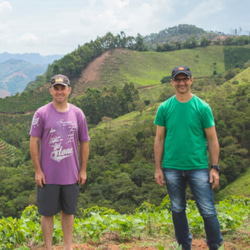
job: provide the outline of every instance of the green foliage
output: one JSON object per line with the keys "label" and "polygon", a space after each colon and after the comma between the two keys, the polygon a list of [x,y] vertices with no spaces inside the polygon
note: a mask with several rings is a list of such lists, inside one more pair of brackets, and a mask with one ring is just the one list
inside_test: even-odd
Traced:
{"label": "green foliage", "polygon": [[16,168],[11,167],[7,167],[1,166],[4,162],[1,162],[0,169],[0,217],[5,216],[12,216],[19,217],[19,212],[21,211],[30,204],[34,204],[36,200],[35,197],[35,192],[34,171],[33,166],[29,165],[21,165]]}
{"label": "green foliage", "polygon": [[0,242],[1,249],[14,249],[14,247],[16,244],[20,244],[24,242],[25,240],[24,232],[21,230],[20,225],[20,221],[11,217],[7,218],[0,219]]}
{"label": "green foliage", "polygon": [[5,161],[9,160],[15,167],[16,163],[18,166],[18,161],[21,161],[21,158],[22,154],[20,150],[19,150],[15,147],[14,146],[7,143],[1,139],[0,140],[0,158],[6,158],[1,160]]}
{"label": "green foliage", "polygon": [[[179,44],[180,44],[184,42],[190,38],[191,37],[195,37],[196,41],[200,41],[202,38],[211,39],[218,35],[214,32],[206,32],[202,29],[195,26],[194,25],[180,24],[180,25],[165,29],[156,34],[157,33],[153,33],[149,35],[144,38],[146,45],[147,45],[152,49],[153,49],[158,46],[157,45],[166,43],[170,44],[174,44],[177,40]],[[177,49],[181,49],[179,48],[177,46]]]}
{"label": "green foliage", "polygon": [[36,110],[39,107],[44,105],[48,102],[52,100],[52,99],[48,90],[48,86],[43,86],[43,87],[27,92],[23,92],[20,94],[13,96],[4,98],[0,98],[0,112],[6,114],[24,114],[27,112]]}
{"label": "green foliage", "polygon": [[52,74],[59,74],[59,73],[67,75],[70,78],[79,77],[82,71],[87,65],[91,61],[102,54],[106,50],[117,48],[126,48],[139,51],[145,51],[148,49],[144,44],[143,37],[139,34],[135,37],[130,36],[126,37],[125,33],[123,32],[115,36],[109,31],[106,35],[101,38],[99,37],[94,41],[90,41],[90,42],[78,47],[77,49],[70,54],[65,55],[62,59],[58,60],[48,68],[47,73],[47,77],[52,77]]}
{"label": "green foliage", "polygon": [[234,77],[239,73],[240,73],[240,69],[239,68],[236,68],[232,69],[226,72],[225,75],[225,79],[228,80],[232,79]]}
{"label": "green foliage", "polygon": [[92,216],[93,213],[97,213],[101,215],[112,214],[116,215],[119,214],[118,212],[113,209],[105,208],[107,207],[101,207],[96,206],[89,208],[85,209],[81,209],[83,210],[82,212],[82,216],[83,220]]}
{"label": "green foliage", "polygon": [[113,119],[122,115],[130,112],[136,109],[136,104],[139,99],[138,90],[136,90],[133,83],[128,84],[126,83],[122,89],[118,89],[115,85],[109,91],[106,87],[103,92],[97,88],[88,88],[86,91],[86,95],[81,96],[77,98],[73,98],[72,103],[81,108],[84,112],[86,116],[89,123],[93,124],[97,124],[101,121],[103,117],[109,117]]}
{"label": "green foliage", "polygon": [[[222,230],[229,229],[233,230],[237,228],[244,220],[248,219],[249,215],[245,213],[245,210],[250,208],[250,199],[248,198],[239,197],[233,196],[229,196],[228,198],[224,200],[219,202],[219,206],[217,206],[218,214],[218,216]],[[231,211],[233,211],[233,215],[232,213]]]}
{"label": "green foliage", "polygon": [[[143,235],[162,236],[173,235],[173,230],[171,211],[164,209],[166,202],[170,203],[168,195],[158,207],[148,203],[144,203],[131,214],[120,214],[114,210],[112,210],[102,207],[94,207],[90,209],[82,210],[82,213],[75,218],[74,227],[74,237],[87,241],[91,241],[98,244],[104,234],[115,235],[115,239],[121,242],[130,241],[133,237]],[[13,219],[12,217],[0,219],[0,235],[1,249],[25,249],[23,246],[31,242],[37,244],[43,242],[40,226],[40,215],[38,215],[36,206],[28,206],[23,212],[20,219]],[[250,216],[250,212],[249,208],[250,202],[249,198],[237,197],[230,197],[216,205],[221,226],[223,232],[236,230]],[[204,230],[203,221],[194,202],[188,199],[187,210],[187,214],[192,234],[199,236],[204,234]],[[54,222],[53,244],[57,244],[62,241],[62,233],[58,215],[56,216]],[[171,206],[168,203],[167,207]]]}
{"label": "green foliage", "polygon": [[162,85],[163,83],[167,83],[171,82],[171,78],[173,77],[170,76],[166,76],[162,78],[161,81]]}
{"label": "green foliage", "polygon": [[184,42],[183,44],[183,48],[192,49],[198,46],[198,43],[194,36],[191,37]]}
{"label": "green foliage", "polygon": [[225,65],[226,70],[229,70],[235,68],[243,68],[245,63],[249,61],[250,57],[250,47],[248,46],[243,46],[239,47],[233,46],[227,46],[229,47],[224,47]]}
{"label": "green foliage", "polygon": [[[250,182],[250,168],[248,168],[246,172],[241,174],[235,181],[229,184],[223,189],[219,191],[216,195],[216,199],[218,200],[222,200],[227,198],[228,197],[233,194],[234,195],[238,196],[243,195],[246,197],[250,197],[250,191],[248,187]],[[221,180],[221,177],[220,178]]]}
{"label": "green foliage", "polygon": [[249,36],[237,36],[237,33],[236,31],[235,34],[236,36],[230,36],[226,38],[223,42],[224,45],[236,45],[240,46],[242,45],[246,45],[250,43],[250,39]]}
{"label": "green foliage", "polygon": [[203,47],[207,46],[211,44],[211,40],[207,39],[206,37],[202,37],[200,42],[200,46]]}
{"label": "green foliage", "polygon": [[182,250],[182,245],[178,245],[180,246],[175,250]]}

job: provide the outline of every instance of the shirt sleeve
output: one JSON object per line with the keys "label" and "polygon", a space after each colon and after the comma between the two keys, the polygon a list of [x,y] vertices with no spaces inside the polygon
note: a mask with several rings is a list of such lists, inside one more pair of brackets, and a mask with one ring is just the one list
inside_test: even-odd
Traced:
{"label": "shirt sleeve", "polygon": [[42,137],[43,127],[43,120],[41,115],[40,112],[36,111],[33,117],[31,125],[30,132],[29,134],[32,136],[34,136],[40,138]]}
{"label": "shirt sleeve", "polygon": [[160,105],[157,111],[154,122],[155,125],[164,126],[166,126],[165,121],[165,116],[163,114],[164,109],[162,105]]}
{"label": "shirt sleeve", "polygon": [[208,104],[204,110],[203,117],[203,126],[204,128],[208,128],[214,126],[215,124],[213,114],[210,106]]}
{"label": "shirt sleeve", "polygon": [[89,141],[90,139],[88,131],[88,128],[86,118],[83,112],[81,112],[83,111],[79,112],[79,141],[81,142],[85,141]]}

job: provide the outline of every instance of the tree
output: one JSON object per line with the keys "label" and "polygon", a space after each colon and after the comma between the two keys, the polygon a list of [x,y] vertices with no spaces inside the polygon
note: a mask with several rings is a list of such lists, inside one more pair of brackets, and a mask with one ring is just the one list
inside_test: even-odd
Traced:
{"label": "tree", "polygon": [[135,43],[132,48],[135,50],[140,51],[146,51],[148,50],[146,45],[144,43],[143,37],[138,33],[136,38],[135,39]]}
{"label": "tree", "polygon": [[117,35],[116,38],[117,47],[124,48],[128,47],[127,46],[127,40],[126,35],[124,31],[121,31],[120,34]]}
{"label": "tree", "polygon": [[116,47],[117,46],[116,39],[111,32],[109,32],[102,38],[102,42],[104,49],[112,49]]}
{"label": "tree", "polygon": [[188,49],[196,48],[198,45],[198,43],[194,36],[192,36],[184,42],[183,45],[184,48],[190,48]]}
{"label": "tree", "polygon": [[211,44],[212,41],[206,38],[207,37],[202,37],[201,42],[200,40],[200,45],[201,47],[205,47]]}
{"label": "tree", "polygon": [[146,105],[145,104],[143,101],[139,100],[137,101],[136,102],[136,110],[141,113],[139,114],[142,115],[143,110],[144,110]]}
{"label": "tree", "polygon": [[232,69],[226,72],[225,77],[226,80],[230,80],[231,79],[235,76],[240,72],[240,69],[238,68],[234,68],[236,69]]}
{"label": "tree", "polygon": [[171,82],[171,78],[173,77],[170,76],[164,76],[161,80],[162,85],[163,83],[167,83]]}

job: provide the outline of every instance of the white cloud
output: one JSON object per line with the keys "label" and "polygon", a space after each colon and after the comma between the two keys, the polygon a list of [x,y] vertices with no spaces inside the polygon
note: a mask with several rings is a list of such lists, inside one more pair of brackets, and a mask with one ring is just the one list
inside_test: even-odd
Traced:
{"label": "white cloud", "polygon": [[0,4],[0,14],[1,14],[12,11],[12,7],[10,3],[7,1],[1,1]]}
{"label": "white cloud", "polygon": [[23,34],[20,39],[20,42],[25,45],[31,46],[36,44],[38,40],[38,39],[35,35],[30,33],[25,33],[27,34]]}
{"label": "white cloud", "polygon": [[128,0],[114,0],[112,1],[108,0],[104,0],[102,1],[104,6],[110,8],[117,8],[122,9],[127,6],[129,5],[130,1]]}
{"label": "white cloud", "polygon": [[183,23],[189,23],[196,24],[203,23],[207,22],[209,24],[212,19],[216,18],[216,15],[220,15],[220,12],[224,10],[223,6],[222,2],[221,2],[217,0],[211,0],[209,1],[199,2],[187,15],[187,16],[183,18]]}
{"label": "white cloud", "polygon": [[12,7],[10,3],[6,1],[0,1],[0,23],[1,21],[0,28],[2,23],[2,26],[4,22],[5,23],[7,22],[10,15],[12,11]]}

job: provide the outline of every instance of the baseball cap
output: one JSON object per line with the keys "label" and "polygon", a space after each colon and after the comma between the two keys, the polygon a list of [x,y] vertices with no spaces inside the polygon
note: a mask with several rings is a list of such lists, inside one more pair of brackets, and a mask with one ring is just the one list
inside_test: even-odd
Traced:
{"label": "baseball cap", "polygon": [[172,79],[176,78],[174,77],[181,73],[185,74],[191,77],[192,75],[190,69],[186,66],[178,66],[174,68],[172,72]]}
{"label": "baseball cap", "polygon": [[58,84],[66,86],[70,86],[70,82],[67,76],[60,74],[56,75],[51,78],[51,87]]}

